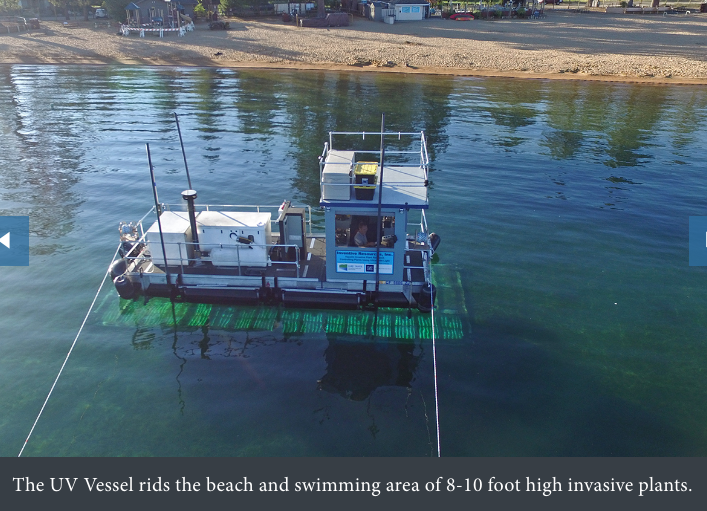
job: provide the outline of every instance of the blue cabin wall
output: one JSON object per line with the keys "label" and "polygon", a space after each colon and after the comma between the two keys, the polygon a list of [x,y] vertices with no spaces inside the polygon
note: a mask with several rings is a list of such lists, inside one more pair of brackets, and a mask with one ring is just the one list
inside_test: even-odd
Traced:
{"label": "blue cabin wall", "polygon": [[[327,207],[325,214],[326,233],[332,233],[326,237],[326,281],[345,280],[353,280],[375,282],[375,266],[369,271],[358,272],[354,271],[343,271],[338,265],[366,261],[374,266],[376,259],[376,247],[362,248],[351,245],[351,239],[358,228],[349,224],[351,230],[344,245],[335,235],[337,227],[336,215],[350,215],[354,217],[378,217],[377,204],[372,203],[370,207],[335,206]],[[407,210],[395,208],[382,208],[381,213],[382,217],[394,217],[394,224],[391,228],[381,229],[379,236],[393,234],[397,237],[397,241],[392,248],[381,247],[381,271],[379,277],[381,281],[402,281],[406,239]],[[393,263],[392,272],[388,273],[384,265],[389,262]],[[343,224],[339,219],[339,229]],[[369,231],[373,227],[369,224]]]}

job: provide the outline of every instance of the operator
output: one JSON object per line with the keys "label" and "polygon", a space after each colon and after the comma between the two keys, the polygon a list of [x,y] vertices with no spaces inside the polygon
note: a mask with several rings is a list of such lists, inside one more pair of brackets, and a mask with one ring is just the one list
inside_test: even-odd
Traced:
{"label": "operator", "polygon": [[367,237],[368,226],[366,222],[362,221],[359,224],[358,230],[354,237],[354,241],[357,247],[373,247],[377,245],[374,241],[368,242]]}

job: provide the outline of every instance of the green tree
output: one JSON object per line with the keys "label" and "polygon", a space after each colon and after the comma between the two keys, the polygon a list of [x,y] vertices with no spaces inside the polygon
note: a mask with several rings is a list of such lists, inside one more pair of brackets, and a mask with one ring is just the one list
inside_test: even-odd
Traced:
{"label": "green tree", "polygon": [[70,0],[49,0],[49,3],[54,7],[55,15],[58,10],[64,13],[66,21],[70,19],[69,12]]}
{"label": "green tree", "polygon": [[[244,7],[250,5],[254,2],[251,0],[221,0],[220,4],[222,11],[226,11],[229,9],[233,9],[235,12]],[[209,0],[201,0],[202,3]],[[204,6],[205,10],[207,8]]]}
{"label": "green tree", "polygon": [[89,17],[89,10],[93,1],[94,0],[74,0],[76,5],[80,8],[81,12],[83,13],[84,21],[88,21]]}
{"label": "green tree", "polygon": [[0,0],[0,12],[5,13],[11,13],[15,12],[19,10],[19,0]]}
{"label": "green tree", "polygon": [[125,8],[130,2],[130,0],[104,0],[102,5],[107,11],[110,17],[115,20],[123,23],[126,19],[126,12]]}
{"label": "green tree", "polygon": [[201,4],[204,8],[206,12],[208,19],[212,19],[212,14],[219,12],[223,12],[225,8],[226,3],[222,6],[220,0],[200,0]]}

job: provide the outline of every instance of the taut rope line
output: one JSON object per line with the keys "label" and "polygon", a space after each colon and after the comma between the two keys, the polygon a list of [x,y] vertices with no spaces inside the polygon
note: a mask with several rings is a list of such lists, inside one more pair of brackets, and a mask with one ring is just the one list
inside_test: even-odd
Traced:
{"label": "taut rope line", "polygon": [[[56,385],[71,354],[91,312],[95,304],[101,290],[110,271],[110,266],[109,266],[98,289],[89,309],[73,342],[57,375],[46,398],[18,455],[20,458],[30,438]],[[115,260],[115,258],[121,246],[119,245],[111,261]]]}
{"label": "taut rope line", "polygon": [[437,377],[436,345],[435,332],[434,307],[434,298],[431,280],[431,265],[430,267],[430,279],[429,286],[430,284],[431,307],[431,322],[433,357],[434,378],[435,400],[436,431],[437,435],[437,443],[438,457],[441,457],[440,427],[439,422],[439,409]]}

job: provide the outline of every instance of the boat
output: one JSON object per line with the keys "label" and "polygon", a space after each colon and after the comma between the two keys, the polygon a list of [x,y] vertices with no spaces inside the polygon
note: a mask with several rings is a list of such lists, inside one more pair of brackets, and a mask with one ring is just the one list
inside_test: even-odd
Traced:
{"label": "boat", "polygon": [[[108,271],[121,298],[131,300],[167,297],[174,301],[206,303],[259,304],[285,307],[353,310],[383,307],[432,311],[436,293],[430,274],[432,257],[440,242],[440,237],[429,231],[426,213],[428,209],[429,161],[425,132],[387,132],[382,128],[380,132],[330,132],[319,159],[320,200],[316,218],[324,218],[314,225],[312,207],[293,205],[289,199],[278,205],[202,205],[197,203],[197,192],[191,188],[182,192],[182,203],[164,204],[158,201],[148,144],[147,151],[156,204],[139,220],[119,223],[119,247]],[[372,140],[380,140],[380,149],[370,149]]]}
{"label": "boat", "polygon": [[451,14],[450,19],[458,21],[470,21],[475,19],[474,15],[472,13],[464,12],[458,12],[458,13]]}

